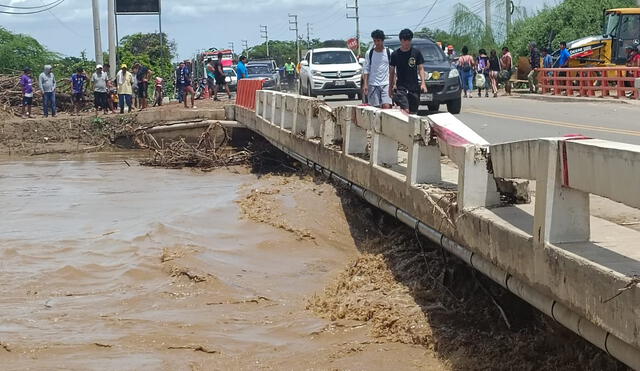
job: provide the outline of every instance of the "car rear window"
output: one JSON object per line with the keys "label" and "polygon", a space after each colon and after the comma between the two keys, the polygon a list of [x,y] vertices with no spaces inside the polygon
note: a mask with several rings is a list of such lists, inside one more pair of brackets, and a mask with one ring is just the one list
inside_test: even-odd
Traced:
{"label": "car rear window", "polygon": [[271,69],[266,65],[248,65],[247,68],[249,74],[269,74],[271,73]]}
{"label": "car rear window", "polygon": [[320,65],[335,64],[344,64],[355,63],[355,59],[353,55],[350,51],[326,51],[324,52],[314,52],[312,58],[312,63]]}
{"label": "car rear window", "polygon": [[[419,50],[423,55],[425,62],[442,62],[447,61],[443,51],[435,44],[424,44],[413,44],[413,47]],[[400,44],[396,42],[391,43],[387,42],[387,46],[393,50],[399,49]]]}

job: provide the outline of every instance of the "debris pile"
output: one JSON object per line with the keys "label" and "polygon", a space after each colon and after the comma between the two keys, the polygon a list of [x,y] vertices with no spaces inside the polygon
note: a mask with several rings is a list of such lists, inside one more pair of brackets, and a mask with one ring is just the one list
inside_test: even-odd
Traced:
{"label": "debris pile", "polygon": [[[0,75],[0,111],[12,115],[20,116],[22,101],[22,88],[19,82],[21,76],[15,75]],[[71,110],[72,106],[71,93],[71,84],[69,80],[59,79],[57,83],[56,104],[57,110],[62,112]],[[34,93],[32,114],[42,114],[42,102],[43,98],[38,89],[34,82]],[[90,98],[85,97],[85,110],[92,108],[92,104],[89,104]],[[38,78],[35,76],[34,81]]]}
{"label": "debris pile", "polygon": [[152,166],[170,168],[194,167],[206,170],[226,166],[247,164],[252,156],[251,152],[246,148],[235,152],[226,146],[229,139],[226,129],[218,122],[210,125],[201,135],[195,145],[186,142],[183,138],[179,140],[161,144],[150,134],[145,131],[141,131],[136,135],[135,140],[139,147],[151,149],[153,152],[151,158],[141,161],[142,166]]}

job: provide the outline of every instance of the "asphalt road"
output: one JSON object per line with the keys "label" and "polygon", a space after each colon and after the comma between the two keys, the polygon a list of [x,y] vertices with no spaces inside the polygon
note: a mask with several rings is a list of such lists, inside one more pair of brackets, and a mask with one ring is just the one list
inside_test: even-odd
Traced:
{"label": "asphalt road", "polygon": [[[624,104],[612,102],[593,103],[583,102],[551,102],[515,97],[481,98],[475,97],[471,99],[464,99],[462,112],[457,117],[491,143],[495,143],[532,138],[563,136],[569,134],[580,134],[594,138],[603,139],[640,145],[640,104]],[[332,106],[347,104],[358,104],[358,101],[348,101],[345,95],[324,98]],[[446,106],[442,105],[439,112],[446,112]]]}

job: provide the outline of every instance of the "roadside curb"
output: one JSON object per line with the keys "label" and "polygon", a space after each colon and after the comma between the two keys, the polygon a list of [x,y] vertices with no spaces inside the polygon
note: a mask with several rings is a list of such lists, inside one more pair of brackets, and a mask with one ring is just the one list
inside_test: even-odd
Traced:
{"label": "roadside curb", "polygon": [[541,101],[554,102],[585,103],[608,103],[621,104],[640,105],[640,101],[636,101],[625,99],[592,98],[558,96],[535,94],[520,94],[522,95],[512,97],[515,98],[537,100]]}

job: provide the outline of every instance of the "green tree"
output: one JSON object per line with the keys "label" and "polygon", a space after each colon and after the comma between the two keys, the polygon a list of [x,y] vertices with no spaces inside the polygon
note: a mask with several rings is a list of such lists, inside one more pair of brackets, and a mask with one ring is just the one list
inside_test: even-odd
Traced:
{"label": "green tree", "polygon": [[21,71],[26,67],[30,67],[35,71],[40,71],[45,64],[53,64],[60,59],[59,55],[50,51],[43,46],[35,39],[29,36],[21,34],[14,34],[0,26],[0,73],[17,73]]}
{"label": "green tree", "polygon": [[131,67],[136,61],[148,67],[154,72],[154,76],[160,76],[166,80],[168,86],[173,86],[173,75],[174,69],[171,61],[175,57],[176,51],[176,42],[168,39],[167,35],[163,33],[163,44],[160,43],[160,35],[157,33],[136,33],[122,38],[118,49],[119,65],[123,63]]}
{"label": "green tree", "polygon": [[[269,58],[275,59],[277,64],[280,66],[285,64],[290,57],[293,62],[297,61],[296,54],[296,45],[295,41],[282,41],[274,40],[269,42]],[[266,42],[252,47],[248,49],[250,59],[256,59],[267,58],[266,47]],[[300,42],[300,47],[302,58],[308,48],[307,45],[306,40]],[[321,43],[319,39],[313,39],[308,47],[313,48],[319,47]],[[246,55],[246,50],[241,54]]]}

